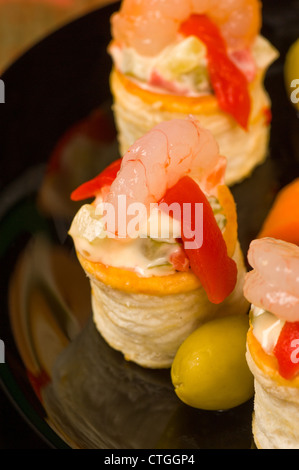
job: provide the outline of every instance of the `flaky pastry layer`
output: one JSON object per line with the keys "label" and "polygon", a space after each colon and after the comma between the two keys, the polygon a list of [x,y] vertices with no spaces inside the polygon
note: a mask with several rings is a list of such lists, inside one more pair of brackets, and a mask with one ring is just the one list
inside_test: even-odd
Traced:
{"label": "flaky pastry layer", "polygon": [[290,381],[285,379],[279,375],[275,357],[264,352],[260,344],[253,335],[251,329],[248,334],[246,357],[248,365],[254,376],[255,389],[254,404],[254,412],[252,426],[254,438],[257,447],[261,449],[299,449],[299,376]]}
{"label": "flaky pastry layer", "polygon": [[200,122],[203,127],[210,130],[219,144],[221,154],[225,156],[228,160],[226,176],[226,184],[230,185],[243,179],[251,174],[254,168],[265,160],[268,150],[270,125],[268,125],[266,116],[270,106],[270,99],[264,88],[262,75],[261,73],[251,85],[252,108],[248,132],[241,128],[232,117],[219,108],[216,98],[212,95],[197,97],[176,96],[162,93],[157,93],[144,89],[114,68],[111,74],[110,83],[114,101],[113,107],[118,134],[119,145],[121,156],[139,138],[160,122],[192,115]]}
{"label": "flaky pastry layer", "polygon": [[[98,330],[107,342],[115,349],[121,351],[127,360],[133,361],[144,367],[155,368],[165,368],[170,367],[176,352],[183,340],[202,323],[213,318],[226,315],[245,314],[248,310],[249,305],[243,296],[243,286],[245,271],[243,256],[238,243],[233,257],[238,265],[238,279],[236,287],[232,294],[220,305],[211,304],[204,290],[195,276],[190,273],[179,273],[172,275],[160,277],[142,278],[133,273],[121,269],[116,277],[103,276],[104,268],[99,275],[97,264],[87,263],[79,257],[83,267],[91,282],[93,315],[94,321]],[[117,267],[112,271],[116,273]]]}

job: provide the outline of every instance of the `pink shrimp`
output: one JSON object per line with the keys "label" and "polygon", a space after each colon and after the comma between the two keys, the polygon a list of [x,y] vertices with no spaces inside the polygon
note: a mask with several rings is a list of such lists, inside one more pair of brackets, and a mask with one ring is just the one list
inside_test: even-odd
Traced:
{"label": "pink shrimp", "polygon": [[171,43],[177,39],[180,24],[192,14],[205,14],[219,27],[229,49],[233,51],[247,49],[251,44],[261,29],[261,5],[260,0],[224,0],[220,2],[215,0],[123,0],[120,11],[112,16],[112,35],[116,41],[133,48],[142,55],[154,56]]}
{"label": "pink shrimp", "polygon": [[263,238],[251,242],[248,254],[248,260],[250,264],[254,269],[246,275],[244,287],[244,294],[248,301],[259,307],[269,311],[281,318],[288,321],[299,321],[299,246],[271,238]]}
{"label": "pink shrimp", "polygon": [[203,129],[195,119],[189,117],[185,119],[177,119],[160,123],[133,144],[123,157],[121,167],[116,178],[110,187],[110,191],[106,197],[106,201],[117,207],[118,195],[126,195],[128,204],[136,202],[142,203],[148,208],[150,203],[159,202],[168,189],[172,187],[185,175],[194,176],[200,183],[201,189],[212,195],[215,186],[223,184],[226,165],[226,158],[219,155],[218,145],[209,130]]}

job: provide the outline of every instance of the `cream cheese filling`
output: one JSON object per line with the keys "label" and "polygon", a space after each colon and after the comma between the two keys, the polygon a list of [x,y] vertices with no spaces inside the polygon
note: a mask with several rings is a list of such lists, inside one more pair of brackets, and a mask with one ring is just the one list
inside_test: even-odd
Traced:
{"label": "cream cheese filling", "polygon": [[263,349],[266,353],[271,354],[275,347],[279,337],[282,329],[285,323],[285,321],[279,318],[273,314],[261,308],[252,305],[251,312],[251,319],[253,330],[253,334],[258,341],[261,345]]}
{"label": "cream cheese filling", "polygon": [[[100,262],[104,265],[132,270],[144,277],[168,275],[174,273],[175,269],[170,261],[173,256],[181,252],[181,244],[176,240],[181,238],[182,230],[180,221],[173,218],[167,213],[162,211],[155,205],[148,216],[140,226],[139,235],[134,238],[128,237],[123,239],[110,236],[106,229],[107,227],[102,216],[100,198],[97,198],[97,204],[84,204],[75,215],[68,233],[73,239],[76,250],[89,260],[95,262]],[[226,227],[226,217],[221,213],[222,209],[216,197],[212,196],[207,197],[211,206],[217,223],[221,231]]]}
{"label": "cream cheese filling", "polygon": [[[169,93],[183,94],[187,96],[199,96],[212,93],[212,89],[207,68],[207,49],[203,42],[194,36],[190,36],[184,39],[180,38],[173,44],[171,44],[165,48],[157,55],[153,57],[140,55],[133,48],[125,46],[112,42],[109,47],[109,52],[116,67],[119,71],[128,76],[140,86],[146,89]],[[237,59],[238,55],[234,54],[231,58],[240,70],[247,76],[250,82],[258,72],[265,71],[278,57],[278,52],[267,39],[260,35],[256,39],[250,52],[251,60],[241,60],[244,55],[240,50],[241,61]]]}
{"label": "cream cheese filling", "polygon": [[[126,269],[133,270],[143,277],[149,277],[155,275],[168,275],[175,272],[174,268],[170,262],[171,255],[180,251],[180,245],[176,242],[176,238],[180,238],[181,234],[180,222],[169,218],[166,214],[159,213],[160,217],[156,217],[152,212],[149,218],[141,229],[140,237],[132,238],[120,239],[109,237],[106,231],[101,216],[97,213],[95,205],[85,204],[80,208],[73,221],[69,231],[70,236],[73,238],[76,250],[89,260],[95,262],[100,262],[106,265]],[[152,220],[153,225],[151,230],[155,230],[155,224],[160,225],[156,227],[157,233],[161,230],[162,237],[155,239],[149,237],[147,233],[147,229]],[[168,230],[168,238],[162,238]]]}
{"label": "cream cheese filling", "polygon": [[132,48],[113,43],[108,48],[117,69],[137,82],[143,88],[169,92],[172,91],[180,94],[191,95],[205,94],[211,91],[207,69],[206,47],[202,42],[193,36],[191,36],[166,47],[157,56],[143,56],[139,54]]}

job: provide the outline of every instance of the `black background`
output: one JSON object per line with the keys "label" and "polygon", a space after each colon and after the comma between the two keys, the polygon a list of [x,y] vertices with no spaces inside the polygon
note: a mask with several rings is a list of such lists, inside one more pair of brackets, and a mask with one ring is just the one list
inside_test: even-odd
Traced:
{"label": "black background", "polygon": [[26,422],[4,392],[0,389],[0,449],[49,449],[49,448],[45,441],[38,435],[36,431],[32,429],[30,424]]}

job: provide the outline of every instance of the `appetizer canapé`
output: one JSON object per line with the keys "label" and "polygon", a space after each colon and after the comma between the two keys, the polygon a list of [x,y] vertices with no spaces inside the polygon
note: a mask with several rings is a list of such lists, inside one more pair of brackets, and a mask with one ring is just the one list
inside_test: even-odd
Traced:
{"label": "appetizer canap\u00e9", "polygon": [[118,132],[121,154],[125,153],[130,145],[159,122],[191,114],[198,118],[203,126],[211,130],[220,147],[220,151],[227,159],[226,184],[232,184],[248,176],[256,166],[264,160],[267,154],[271,115],[271,104],[263,83],[266,70],[277,57],[277,51],[260,35],[261,19],[261,4],[259,0],[225,0],[220,2],[213,0],[124,0],[119,11],[112,16],[112,39],[109,49],[114,64],[111,76],[111,88],[114,98],[114,111]]}
{"label": "appetizer canap\u00e9", "polygon": [[[95,196],[93,204],[84,204],[74,218],[70,231],[73,238],[79,259],[91,282],[94,321],[98,329],[110,345],[123,352],[126,358],[148,367],[169,367],[180,344],[196,328],[206,320],[217,316],[246,313],[248,306],[242,291],[245,269],[238,241],[236,207],[230,191],[224,184],[226,160],[221,156],[216,142],[209,131],[202,128],[196,120],[188,118],[161,123],[135,142],[128,150],[122,159],[112,163],[102,174],[74,191],[71,198],[78,199]],[[145,212],[139,216],[137,235],[132,236],[129,232],[136,210],[141,204]],[[115,209],[115,224],[108,227],[103,211],[106,207]],[[174,207],[180,210],[174,214],[169,209]]]}
{"label": "appetizer canap\u00e9", "polygon": [[299,449],[299,297],[299,246],[272,238],[263,238],[252,242],[249,249],[248,258],[250,264],[254,269],[247,273],[244,288],[244,295],[252,305],[250,318],[251,324],[247,339],[247,358],[248,364],[255,378],[255,398],[253,428],[254,438],[258,448],[269,449]]}

